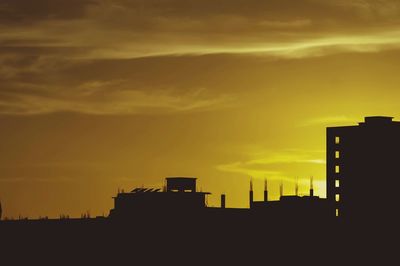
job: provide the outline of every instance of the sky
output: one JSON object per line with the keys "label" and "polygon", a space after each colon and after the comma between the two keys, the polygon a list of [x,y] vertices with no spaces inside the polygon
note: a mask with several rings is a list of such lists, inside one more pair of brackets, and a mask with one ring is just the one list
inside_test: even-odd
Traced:
{"label": "sky", "polygon": [[220,194],[225,192],[227,207],[248,207],[249,179],[254,179],[255,200],[262,200],[264,178],[268,179],[271,201],[278,198],[280,182],[284,183],[284,194],[294,194],[295,184],[300,183],[300,194],[308,194],[310,176],[314,176],[315,194],[325,198],[325,127],[356,124],[369,115],[387,115],[399,118],[400,2],[395,0],[265,0],[198,0],[0,0],[0,198],[4,216],[57,217],[62,214],[78,217],[88,210],[92,216],[108,214],[118,189],[129,191],[137,186],[161,187],[165,176],[196,176],[201,190],[213,192],[207,204],[218,207]]}

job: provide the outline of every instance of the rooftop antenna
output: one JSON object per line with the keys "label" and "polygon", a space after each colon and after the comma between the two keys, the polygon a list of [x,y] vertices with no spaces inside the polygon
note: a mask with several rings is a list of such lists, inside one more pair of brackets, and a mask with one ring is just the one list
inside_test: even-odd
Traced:
{"label": "rooftop antenna", "polygon": [[221,209],[225,209],[226,205],[226,195],[225,194],[221,194]]}
{"label": "rooftop antenna", "polygon": [[284,196],[283,195],[283,182],[281,179],[280,186],[280,197]]}
{"label": "rooftop antenna", "polygon": [[295,191],[295,195],[298,196],[299,188],[298,178],[296,178]]}
{"label": "rooftop antenna", "polygon": [[250,184],[249,199],[249,204],[250,208],[252,207],[253,203],[253,187],[252,176],[250,179]]}
{"label": "rooftop antenna", "polygon": [[311,176],[310,181],[310,197],[313,197],[314,195],[314,191],[313,180],[313,176]]}
{"label": "rooftop antenna", "polygon": [[267,202],[268,200],[268,181],[266,177],[264,180],[264,202]]}

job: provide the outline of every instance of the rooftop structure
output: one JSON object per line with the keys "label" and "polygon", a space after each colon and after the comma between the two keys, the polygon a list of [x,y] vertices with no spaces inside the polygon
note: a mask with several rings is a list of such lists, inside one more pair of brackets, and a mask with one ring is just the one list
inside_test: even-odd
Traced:
{"label": "rooftop structure", "polygon": [[110,212],[110,217],[121,218],[137,218],[144,215],[166,213],[183,214],[198,211],[205,208],[207,205],[206,196],[211,193],[205,192],[200,192],[196,191],[196,178],[190,177],[166,177],[166,185],[164,189],[156,188],[136,188],[127,193],[123,192],[119,192],[115,198],[114,196],[114,208]]}
{"label": "rooftop structure", "polygon": [[283,195],[283,183],[280,183],[279,187],[280,191],[280,196],[279,200],[271,201],[268,200],[268,190],[267,183],[265,180],[264,191],[264,201],[254,201],[250,202],[251,209],[259,216],[265,216],[265,218],[273,220],[280,220],[301,219],[305,220],[316,219],[323,219],[328,217],[328,210],[326,200],[314,195],[313,180],[311,176],[310,183],[310,190],[309,195],[299,196],[298,193],[298,184],[296,183],[294,195]]}

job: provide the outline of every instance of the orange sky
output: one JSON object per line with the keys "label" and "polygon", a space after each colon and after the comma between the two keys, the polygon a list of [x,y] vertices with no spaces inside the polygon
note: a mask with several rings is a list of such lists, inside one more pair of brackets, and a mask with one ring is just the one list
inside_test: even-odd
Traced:
{"label": "orange sky", "polygon": [[368,115],[386,115],[398,117],[400,44],[400,2],[393,0],[329,0],[325,1],[309,0],[290,1],[216,0],[191,1],[177,0],[34,0],[1,0],[0,8],[0,198],[5,216],[56,217],[60,214],[78,216],[88,210],[94,215],[107,214],[113,203],[111,198],[120,187],[129,190],[135,186],[161,186],[164,176],[197,176],[203,190],[211,191],[210,205],[218,206],[220,193],[227,193],[227,207],[246,207],[250,175],[255,179],[255,200],[262,199],[263,177],[269,177],[271,198],[277,198],[279,182],[283,180],[285,194],[293,194],[296,179],[300,181],[300,193],[308,193],[308,177],[314,176],[318,195],[324,196],[325,162],[325,126],[354,124]]}

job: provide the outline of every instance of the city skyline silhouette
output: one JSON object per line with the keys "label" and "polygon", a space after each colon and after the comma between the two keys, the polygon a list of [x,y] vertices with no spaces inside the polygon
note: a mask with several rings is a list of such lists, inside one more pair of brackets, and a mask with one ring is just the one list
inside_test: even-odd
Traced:
{"label": "city skyline silhouette", "polygon": [[397,245],[397,183],[400,81],[398,73],[400,58],[400,2],[396,0],[200,0],[0,0],[0,265],[42,265],[195,264],[247,265],[350,264],[387,264]]}
{"label": "city skyline silhouette", "polygon": [[[128,192],[118,189],[117,195],[113,198],[115,207],[110,210],[108,215],[104,215],[92,217],[89,211],[81,214],[80,220],[92,219],[102,221],[106,219],[122,221],[137,221],[139,216],[142,222],[163,214],[172,213],[176,216],[191,214],[198,216],[211,216],[217,211],[222,213],[216,216],[242,216],[245,212],[249,217],[256,214],[258,221],[262,218],[272,221],[289,221],[303,216],[308,220],[320,220],[325,221],[343,220],[347,223],[363,223],[367,220],[378,222],[385,216],[391,216],[391,211],[396,205],[390,199],[397,193],[397,187],[392,190],[389,186],[378,195],[372,196],[373,187],[372,182],[376,177],[383,176],[388,177],[396,175],[396,159],[400,144],[398,136],[400,129],[400,122],[393,121],[393,117],[375,116],[370,116],[356,126],[348,126],[330,127],[326,128],[327,162],[326,171],[327,199],[315,195],[314,188],[314,177],[310,177],[308,195],[299,195],[298,180],[294,192],[285,195],[283,181],[279,185],[279,200],[270,200],[269,193],[268,178],[264,180],[263,201],[254,200],[254,187],[252,177],[249,182],[249,197],[248,208],[226,208],[227,194],[221,194],[219,207],[208,206],[207,196],[212,193],[203,191],[197,187],[197,177],[166,177],[163,186],[158,188],[137,187]],[[5,223],[37,221],[45,223],[49,220],[68,222],[71,217],[67,214],[62,214],[56,219],[46,216],[36,219],[20,216],[16,219],[4,217]],[[373,202],[380,202],[379,216],[372,220],[370,209]],[[2,216],[3,208],[0,201],[0,220]]]}

